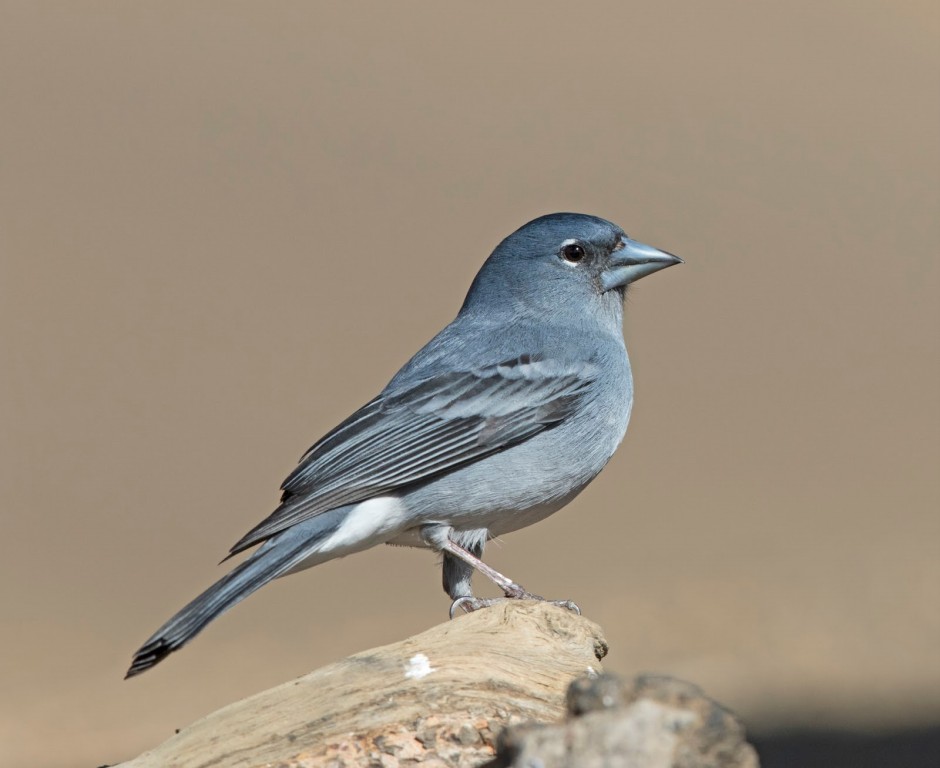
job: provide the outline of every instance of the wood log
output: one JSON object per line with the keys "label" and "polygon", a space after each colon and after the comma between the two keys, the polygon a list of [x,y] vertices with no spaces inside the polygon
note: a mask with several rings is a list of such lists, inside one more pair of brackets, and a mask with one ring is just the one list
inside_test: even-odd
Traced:
{"label": "wood log", "polygon": [[127,768],[253,768],[262,766],[295,767],[373,765],[385,768],[421,761],[422,766],[479,766],[495,755],[496,737],[506,726],[526,722],[557,722],[565,716],[568,684],[585,673],[596,675],[608,647],[601,629],[588,619],[548,603],[512,601],[462,616],[400,642],[363,652],[218,710],[184,729],[159,746],[122,765]]}

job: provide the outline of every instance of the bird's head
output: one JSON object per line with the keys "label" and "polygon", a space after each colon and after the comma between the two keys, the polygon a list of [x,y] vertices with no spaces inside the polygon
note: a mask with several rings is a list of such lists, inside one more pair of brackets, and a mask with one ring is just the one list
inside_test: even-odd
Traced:
{"label": "bird's head", "polygon": [[681,262],[678,257],[631,239],[615,224],[594,216],[571,213],[555,213],[538,218],[524,225],[500,243],[478,273],[467,296],[462,311],[498,312],[502,308],[514,312],[534,311],[553,315],[584,311],[584,307],[616,308],[618,317],[627,286],[640,278]]}

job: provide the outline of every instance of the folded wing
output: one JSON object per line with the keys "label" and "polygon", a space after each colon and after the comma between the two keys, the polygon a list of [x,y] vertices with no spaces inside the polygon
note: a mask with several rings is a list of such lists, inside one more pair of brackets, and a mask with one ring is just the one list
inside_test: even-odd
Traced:
{"label": "folded wing", "polygon": [[515,445],[563,422],[579,405],[598,370],[592,363],[566,363],[525,355],[516,359],[478,370],[445,373],[422,380],[410,387],[375,398],[316,443],[282,485],[283,495],[280,507],[234,545],[231,554],[242,551],[298,523],[330,509],[385,494],[434,477]]}

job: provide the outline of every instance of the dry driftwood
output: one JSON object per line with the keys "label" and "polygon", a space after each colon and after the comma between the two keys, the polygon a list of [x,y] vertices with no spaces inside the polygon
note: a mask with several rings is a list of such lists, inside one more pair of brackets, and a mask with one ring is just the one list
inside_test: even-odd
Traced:
{"label": "dry driftwood", "polygon": [[737,720],[693,685],[663,677],[639,677],[628,683],[602,672],[598,663],[608,648],[599,627],[587,619],[550,604],[514,601],[461,617],[403,641],[361,653],[217,711],[178,733],[160,746],[125,764],[124,768],[347,768],[354,766],[447,768],[757,768],[757,758]]}
{"label": "dry driftwood", "polygon": [[354,765],[396,766],[420,759],[423,765],[477,766],[493,757],[495,737],[506,725],[528,721],[553,722],[564,717],[566,691],[572,680],[588,671],[596,673],[607,648],[601,629],[589,620],[554,605],[530,602],[511,602],[465,615],[398,643],[363,652],[226,707],[192,724],[159,746],[124,764],[124,768],[180,768]]}

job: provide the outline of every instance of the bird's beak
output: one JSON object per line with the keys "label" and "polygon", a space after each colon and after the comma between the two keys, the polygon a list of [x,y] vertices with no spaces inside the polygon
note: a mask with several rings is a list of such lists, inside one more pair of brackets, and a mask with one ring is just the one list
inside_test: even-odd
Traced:
{"label": "bird's beak", "polygon": [[683,262],[681,258],[623,236],[622,241],[623,245],[612,253],[607,267],[601,274],[601,283],[604,291],[625,286],[641,278],[660,270]]}

